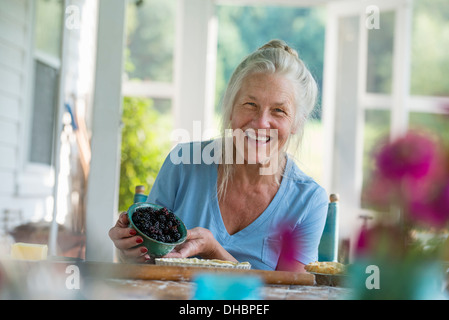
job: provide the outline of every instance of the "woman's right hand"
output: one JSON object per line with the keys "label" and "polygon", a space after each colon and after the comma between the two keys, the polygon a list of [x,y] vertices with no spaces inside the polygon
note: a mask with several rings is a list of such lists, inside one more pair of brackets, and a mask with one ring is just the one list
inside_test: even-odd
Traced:
{"label": "woman's right hand", "polygon": [[147,253],[147,249],[143,246],[139,246],[143,241],[142,237],[138,236],[135,229],[128,227],[129,223],[129,220],[126,212],[122,212],[119,217],[114,227],[109,230],[109,236],[113,242],[116,248],[119,249],[119,259],[124,262],[144,262],[150,259],[149,255]]}

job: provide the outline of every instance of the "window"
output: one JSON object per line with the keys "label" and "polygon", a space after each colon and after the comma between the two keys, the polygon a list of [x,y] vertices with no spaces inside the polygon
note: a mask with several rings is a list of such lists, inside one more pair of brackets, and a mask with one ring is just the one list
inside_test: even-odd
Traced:
{"label": "window", "polygon": [[60,58],[61,54],[63,11],[63,4],[62,0],[38,0],[35,5],[34,51],[33,62],[34,69],[33,96],[33,113],[31,117],[31,124],[28,160],[33,163],[48,165],[52,165],[53,148],[54,140],[55,119],[57,107],[57,101],[59,89]]}
{"label": "window", "polygon": [[362,172],[355,175],[362,175],[361,207],[365,209],[369,209],[364,200],[364,195],[367,184],[371,181],[372,175],[375,165],[373,156],[377,149],[378,144],[382,141],[389,138],[391,131],[391,110],[394,106],[391,105],[391,100],[393,76],[393,66],[395,31],[396,11],[384,11],[380,13],[380,29],[367,29],[366,87],[362,92],[362,107],[364,111],[363,139]]}
{"label": "window", "polygon": [[32,122],[31,133],[32,141],[30,145],[30,150],[29,159],[31,162],[51,165],[52,161],[53,139],[55,123],[56,105],[58,89],[58,70],[35,59],[35,64],[34,103]]}
{"label": "window", "polygon": [[35,32],[34,36],[35,48],[38,51],[59,59],[61,51],[63,14],[63,0],[36,0],[35,27]]}
{"label": "window", "polygon": [[[411,42],[410,80],[410,86],[404,96],[403,111],[395,114],[396,120],[393,115],[398,106],[393,96],[394,92],[392,87],[393,73],[399,69],[393,63],[394,51],[402,49],[395,48],[397,37],[407,37],[405,33],[395,34],[399,8],[394,11],[381,11],[380,29],[369,30],[367,43],[366,90],[362,94],[362,106],[365,118],[363,137],[363,187],[368,182],[374,166],[372,155],[380,141],[389,137],[398,123],[405,123],[405,129],[417,129],[424,130],[442,139],[445,144],[449,145],[449,136],[446,129],[449,123],[448,117],[440,115],[444,104],[449,105],[449,81],[445,75],[449,72],[449,59],[446,52],[449,45],[449,11],[445,1],[438,0],[430,2],[421,0],[415,0],[413,5],[410,34]],[[362,196],[361,208],[367,208]],[[362,195],[365,191],[362,186]]]}
{"label": "window", "polygon": [[[391,112],[388,110],[377,109],[365,110],[365,122],[363,136],[363,147],[364,145],[363,154],[363,178],[362,199],[365,199],[363,192],[365,191],[365,187],[371,180],[375,166],[373,154],[377,151],[377,146],[380,140],[381,141],[389,138],[390,132]],[[369,209],[366,204],[362,200],[362,208]]]}
{"label": "window", "polygon": [[139,4],[130,1],[127,8],[127,45],[126,54],[127,56],[125,70],[129,80],[133,80],[148,81],[170,83],[173,81],[173,59],[174,53],[176,1],[146,0]]}
{"label": "window", "polygon": [[126,42],[125,55],[125,77],[123,85],[123,96],[152,98],[152,107],[161,113],[167,114],[171,112],[174,89],[173,83],[174,63],[176,1],[148,0],[141,2],[129,2],[127,9]]}
{"label": "window", "polygon": [[449,148],[449,115],[443,115],[435,113],[415,112],[411,112],[409,119],[409,125],[411,129],[422,130],[433,136],[438,139],[444,144],[446,148]]}
{"label": "window", "polygon": [[161,166],[171,147],[170,134],[173,129],[172,103],[174,95],[174,59],[176,1],[156,0],[146,0],[142,2],[130,1],[127,6],[126,43],[125,54],[125,76],[122,88],[123,95],[122,136],[120,178],[119,197],[119,210],[126,210],[133,201],[134,189],[136,185],[145,185],[147,194],[152,186]]}
{"label": "window", "polygon": [[367,68],[367,83],[366,92],[375,93],[391,94],[392,90],[393,51],[394,37],[394,33],[395,13],[391,11],[387,12],[382,12],[381,16],[382,22],[381,28],[377,29],[370,29],[368,32],[368,45]]}
{"label": "window", "polygon": [[127,21],[126,32],[127,36],[125,54],[125,76],[123,92],[125,96],[138,96],[158,99],[155,107],[158,109],[170,110],[174,92],[173,80],[174,64],[175,26],[176,5],[176,1],[149,0],[142,2],[129,2],[127,9]]}
{"label": "window", "polygon": [[446,75],[449,74],[449,57],[448,53],[449,43],[449,8],[446,0],[434,0],[430,1],[422,0],[414,0],[414,6],[413,19],[412,42],[411,73],[411,95],[439,96],[449,96],[449,79]]}

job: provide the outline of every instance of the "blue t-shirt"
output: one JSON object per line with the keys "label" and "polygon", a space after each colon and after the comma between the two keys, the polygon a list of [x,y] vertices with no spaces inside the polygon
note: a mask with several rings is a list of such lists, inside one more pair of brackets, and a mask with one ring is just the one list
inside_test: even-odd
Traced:
{"label": "blue t-shirt", "polygon": [[195,151],[202,150],[209,142],[194,142],[186,144],[179,144],[173,149],[161,168],[149,195],[147,202],[154,203],[171,209],[185,224],[187,228],[201,227],[209,229],[220,244],[233,256],[239,261],[248,261],[254,269],[275,270],[281,251],[281,244],[279,227],[287,222],[291,229],[293,238],[297,243],[298,251],[295,255],[295,259],[305,265],[318,259],[318,247],[326,219],[328,204],[327,193],[314,180],[303,173],[296,165],[292,159],[288,157],[281,184],[274,198],[262,214],[247,227],[232,235],[227,232],[220,212],[217,195],[217,164],[208,160],[206,164],[198,158],[193,159]]}

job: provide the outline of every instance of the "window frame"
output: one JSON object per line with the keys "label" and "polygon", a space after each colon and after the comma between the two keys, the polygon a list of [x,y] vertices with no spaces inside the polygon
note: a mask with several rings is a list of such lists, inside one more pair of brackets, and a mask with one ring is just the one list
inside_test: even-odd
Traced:
{"label": "window frame", "polygon": [[[53,130],[52,145],[52,159],[50,164],[34,162],[30,160],[30,145],[32,141],[31,131],[34,111],[35,75],[35,66],[36,60],[56,70],[58,79],[58,87],[56,90],[56,96],[55,125],[61,115],[60,109],[63,97],[62,91],[63,85],[63,67],[64,39],[66,36],[66,31],[64,25],[64,10],[63,10],[60,18],[62,22],[61,25],[62,30],[59,57],[55,57],[36,48],[35,39],[34,28],[36,24],[36,15],[37,5],[36,1],[31,1],[29,10],[30,30],[27,41],[29,50],[26,58],[27,64],[27,73],[29,76],[26,80],[27,93],[25,103],[26,109],[22,134],[23,147],[19,158],[20,162],[21,171],[18,177],[18,186],[17,190],[20,195],[43,195],[50,196],[54,195],[54,189],[56,181],[55,173],[57,165],[54,160],[59,148],[55,149],[58,144],[54,141],[59,134]],[[64,8],[66,1],[62,1],[61,6]],[[37,187],[40,183],[41,187]]]}
{"label": "window frame", "polygon": [[[411,49],[411,40],[413,29],[413,1],[409,0],[373,0],[369,4],[351,0],[328,3],[328,17],[326,29],[326,36],[323,105],[323,124],[325,132],[326,159],[323,185],[328,191],[334,189],[336,193],[342,184],[355,184],[356,194],[350,196],[355,199],[342,199],[342,205],[346,205],[343,211],[352,216],[352,222],[358,223],[357,219],[359,215],[373,214],[370,210],[362,208],[361,198],[362,196],[363,166],[365,111],[370,110],[385,110],[390,111],[390,141],[407,132],[409,125],[409,115],[413,112],[422,112],[436,114],[443,113],[442,104],[449,104],[449,97],[427,96],[412,95],[410,91]],[[335,109],[336,86],[335,82],[338,62],[336,55],[339,44],[337,31],[340,17],[359,15],[360,25],[358,61],[359,82],[357,87],[358,105],[358,123],[346,123],[347,126],[357,126],[357,143],[348,147],[356,156],[356,165],[353,169],[355,181],[336,181],[332,173],[337,169],[333,163],[336,152],[334,144],[334,140],[336,135],[334,122],[336,118]],[[393,11],[395,15],[392,73],[392,89],[391,94],[372,93],[367,91],[366,84],[367,78],[368,30],[365,26],[365,10],[367,5],[378,5],[381,11]],[[353,223],[349,228],[355,228]],[[357,232],[354,229],[348,232]]]}
{"label": "window frame", "polygon": [[176,69],[175,58],[177,53],[176,42],[177,34],[178,30],[176,26],[178,20],[178,16],[177,16],[180,4],[178,0],[176,0],[175,8],[174,31],[173,58],[172,64],[173,66],[173,75],[171,81],[163,81],[141,80],[137,81],[130,79],[125,76],[122,81],[122,96],[150,98],[151,99],[168,99],[172,101],[172,108],[176,93],[175,88],[175,73],[176,75],[175,67]]}

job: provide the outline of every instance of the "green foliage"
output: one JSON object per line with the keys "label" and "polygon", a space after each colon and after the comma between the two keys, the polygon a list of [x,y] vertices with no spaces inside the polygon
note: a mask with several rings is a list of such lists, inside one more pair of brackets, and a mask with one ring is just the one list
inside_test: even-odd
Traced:
{"label": "green foliage", "polygon": [[449,64],[449,57],[448,53],[449,43],[449,8],[447,0],[415,0],[413,28],[412,35],[412,52],[411,75],[411,93],[415,95],[424,95],[449,96]]}
{"label": "green foliage", "polygon": [[449,128],[449,114],[435,114],[419,112],[410,112],[409,124],[411,129],[416,130],[423,131],[430,136],[432,136],[437,142],[441,144],[441,148],[449,149],[449,130],[446,129]]}
{"label": "green foliage", "polygon": [[154,109],[152,100],[148,99],[132,97],[124,97],[122,121],[123,121],[121,155],[120,179],[119,196],[119,211],[126,211],[133,202],[134,191],[136,185],[145,185],[148,193],[152,186],[161,166],[171,147],[170,136],[169,132],[172,130],[169,116],[160,114]]}
{"label": "green foliage", "polygon": [[127,11],[127,58],[125,64],[125,69],[130,79],[134,79],[160,81],[172,81],[173,67],[173,54],[175,39],[175,8],[177,1],[145,0],[141,5],[137,6],[131,2],[128,4]]}
{"label": "green foliage", "polygon": [[[161,166],[171,147],[170,135],[172,124],[171,112],[159,112],[154,100],[135,97],[124,97],[122,121],[123,123],[122,136],[119,199],[119,211],[125,211],[132,203],[136,185],[145,185],[148,194],[159,171]],[[127,36],[127,46],[125,50],[125,71],[131,80],[172,81],[174,34],[174,10],[176,1],[147,0],[137,5],[133,2],[128,3],[126,32]],[[170,109],[165,101],[158,101],[160,109]]]}
{"label": "green foliage", "polygon": [[34,42],[36,49],[37,49],[59,59],[61,54],[61,47],[63,24],[63,20],[59,17],[62,17],[64,13],[64,5],[62,0],[40,0],[35,2],[35,24],[32,30],[34,33]]}

